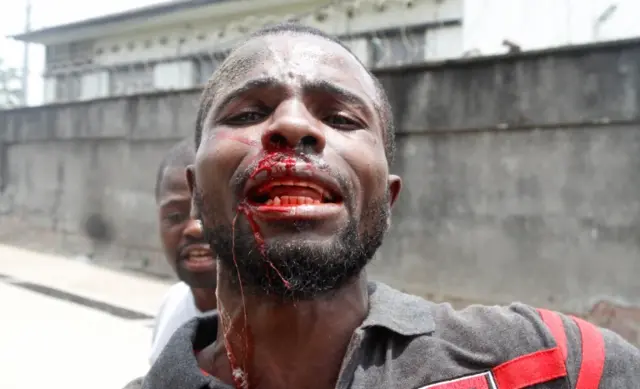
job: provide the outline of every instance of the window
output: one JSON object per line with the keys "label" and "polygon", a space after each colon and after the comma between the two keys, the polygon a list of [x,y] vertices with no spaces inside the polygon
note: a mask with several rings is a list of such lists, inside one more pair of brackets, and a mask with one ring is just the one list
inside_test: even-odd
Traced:
{"label": "window", "polygon": [[114,96],[118,96],[139,93],[149,91],[153,89],[153,67],[142,64],[135,64],[137,65],[124,66],[116,68],[112,70],[109,78],[110,86],[110,95]]}
{"label": "window", "polygon": [[78,73],[70,73],[68,74],[60,75],[56,76],[56,88],[55,97],[56,101],[62,102],[69,101],[73,101],[78,100],[81,96],[81,75]]}

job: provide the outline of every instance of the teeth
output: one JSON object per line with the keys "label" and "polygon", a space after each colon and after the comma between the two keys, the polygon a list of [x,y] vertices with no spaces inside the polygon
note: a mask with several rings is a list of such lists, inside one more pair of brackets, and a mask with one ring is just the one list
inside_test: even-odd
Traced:
{"label": "teeth", "polygon": [[331,194],[326,190],[320,186],[314,183],[310,182],[297,181],[289,180],[284,180],[282,181],[272,182],[261,191],[265,192],[276,186],[290,186],[307,187],[315,190],[321,194],[322,198],[328,200],[332,200]]}
{"label": "teeth", "polygon": [[206,256],[198,256],[192,255],[187,259],[190,261],[200,262],[204,262],[210,260],[210,258]]}
{"label": "teeth", "polygon": [[264,205],[270,206],[293,205],[304,205],[317,204],[321,204],[321,200],[316,200],[312,198],[301,196],[279,196],[268,200]]}

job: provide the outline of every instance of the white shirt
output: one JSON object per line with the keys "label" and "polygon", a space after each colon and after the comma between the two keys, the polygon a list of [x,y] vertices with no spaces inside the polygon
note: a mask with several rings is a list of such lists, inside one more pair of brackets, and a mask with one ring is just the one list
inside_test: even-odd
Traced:
{"label": "white shirt", "polygon": [[188,321],[195,317],[206,315],[212,312],[202,312],[196,307],[194,297],[188,285],[183,282],[180,282],[173,285],[169,290],[165,296],[155,320],[152,338],[152,342],[149,360],[150,364],[153,364],[176,330]]}

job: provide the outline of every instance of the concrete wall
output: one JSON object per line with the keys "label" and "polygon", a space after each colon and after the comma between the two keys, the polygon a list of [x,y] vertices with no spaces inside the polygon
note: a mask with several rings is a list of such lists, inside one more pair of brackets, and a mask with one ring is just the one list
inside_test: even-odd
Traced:
{"label": "concrete wall", "polygon": [[398,125],[404,133],[399,140],[399,156],[395,169],[403,174],[407,187],[395,212],[395,225],[375,270],[403,280],[410,289],[432,291],[448,296],[496,301],[520,299],[539,305],[548,305],[576,312],[584,312],[602,297],[640,306],[640,234],[640,129],[638,124],[640,81],[640,45],[636,42],[533,54],[515,58],[497,58],[428,69],[392,71],[380,75],[391,94]]}
{"label": "concrete wall", "polygon": [[[518,300],[577,313],[587,313],[600,299],[619,306],[640,306],[640,174],[640,129],[638,123],[640,104],[640,42],[624,43],[483,59],[420,68],[379,71],[379,76],[389,92],[399,129],[397,161],[393,169],[404,177],[405,187],[394,213],[393,228],[370,271],[374,276],[406,290],[438,299],[497,303]],[[194,90],[0,112],[6,164],[0,203],[5,240],[32,244],[44,242],[45,230],[62,233],[56,242],[67,249],[94,250],[114,262],[151,271],[165,271],[157,246],[154,200],[152,193],[154,171],[163,153],[174,142],[192,131],[199,91]],[[104,241],[92,243],[85,237],[88,230]]]}
{"label": "concrete wall", "polygon": [[[43,246],[78,254],[91,254],[133,267],[163,273],[166,269],[157,251],[158,243],[153,192],[155,170],[164,152],[179,139],[192,130],[196,111],[196,100],[199,90],[174,94],[138,96],[123,99],[108,99],[82,103],[30,108],[0,113],[0,120],[7,161],[5,168],[7,178],[4,191],[0,195],[0,213],[5,215],[0,224],[0,236],[6,241],[29,245]],[[87,239],[91,232],[99,239]],[[60,234],[47,234],[46,231],[55,231]]]}

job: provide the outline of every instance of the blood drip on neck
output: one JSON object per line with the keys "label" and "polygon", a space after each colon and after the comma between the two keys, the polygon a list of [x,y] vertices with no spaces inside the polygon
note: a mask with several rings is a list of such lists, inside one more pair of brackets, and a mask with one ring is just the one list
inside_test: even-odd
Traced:
{"label": "blood drip on neck", "polygon": [[[232,378],[236,389],[251,389],[248,373],[247,363],[251,361],[254,346],[248,324],[248,320],[243,287],[236,256],[235,243],[235,232],[236,224],[239,214],[243,214],[246,218],[252,231],[258,249],[265,261],[265,265],[269,266],[276,274],[287,289],[291,289],[291,284],[267,256],[264,238],[248,204],[244,201],[238,205],[232,226],[232,246],[233,260],[237,273],[242,302],[244,328],[240,336],[244,338],[244,350],[241,368],[239,365],[229,337],[233,328],[233,322],[226,312],[222,303],[219,301],[219,308],[223,329],[225,346],[231,369]],[[292,171],[299,159],[307,160],[304,156],[294,155],[293,150],[280,150],[276,152],[269,153],[260,160],[257,167],[248,179],[253,179],[259,174],[263,172],[271,176],[276,166],[281,165],[288,171]],[[257,146],[257,142],[227,134],[223,134],[224,138],[231,139],[252,146]]]}

